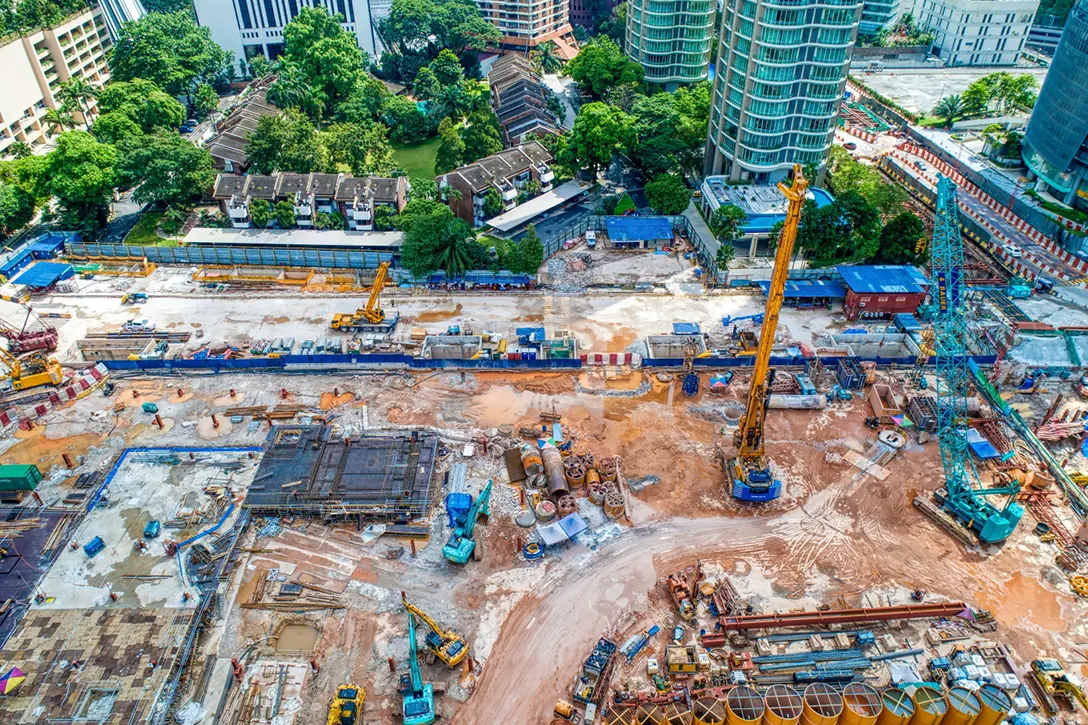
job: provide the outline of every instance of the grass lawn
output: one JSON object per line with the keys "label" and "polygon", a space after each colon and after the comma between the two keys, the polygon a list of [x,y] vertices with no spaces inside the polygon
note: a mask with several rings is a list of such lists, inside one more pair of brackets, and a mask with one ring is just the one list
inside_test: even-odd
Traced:
{"label": "grass lawn", "polygon": [[157,235],[155,231],[165,211],[149,211],[142,216],[124,239],[124,244],[136,246],[141,245],[157,245],[163,242],[167,241]]}
{"label": "grass lawn", "polygon": [[438,149],[440,145],[440,140],[437,136],[420,143],[394,147],[394,158],[399,165],[404,168],[410,180],[434,180],[436,176],[434,165]]}

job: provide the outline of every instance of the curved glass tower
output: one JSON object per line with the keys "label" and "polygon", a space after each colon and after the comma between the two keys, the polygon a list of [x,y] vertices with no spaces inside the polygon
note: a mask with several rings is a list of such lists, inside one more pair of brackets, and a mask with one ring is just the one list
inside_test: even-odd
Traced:
{"label": "curved glass tower", "polygon": [[1037,188],[1048,192],[1068,205],[1088,210],[1088,0],[1081,0],[1071,12],[1026,129],[1023,150],[1024,160],[1030,170],[1038,177]]}
{"label": "curved glass tower", "polygon": [[783,179],[794,163],[824,165],[830,148],[863,5],[862,0],[725,0],[704,169],[705,175],[725,175],[731,180],[750,180],[760,184]]}
{"label": "curved glass tower", "polygon": [[664,85],[670,92],[683,84],[695,83],[707,78],[714,33],[713,23],[716,6],[714,0],[629,0],[626,24],[626,53],[644,67],[646,81]]}

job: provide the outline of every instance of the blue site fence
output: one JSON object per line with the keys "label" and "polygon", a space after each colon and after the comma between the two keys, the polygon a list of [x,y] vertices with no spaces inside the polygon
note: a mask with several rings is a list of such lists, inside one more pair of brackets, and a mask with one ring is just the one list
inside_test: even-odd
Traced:
{"label": "blue site fence", "polygon": [[340,251],[317,249],[299,249],[252,247],[227,245],[216,247],[195,246],[191,245],[171,247],[89,243],[67,243],[67,255],[79,257],[130,258],[145,258],[151,263],[178,265],[238,265],[348,269],[375,269],[384,261],[393,262],[393,252],[360,251]]}
{"label": "blue site fence", "polygon": [[[413,369],[577,369],[583,366],[580,359],[522,360],[495,360],[425,359],[396,354],[334,355],[289,355],[276,358],[259,358],[180,360],[110,360],[101,362],[112,371],[249,371],[287,370],[292,367],[302,367],[308,372],[320,372],[323,368],[330,372],[363,366],[387,367],[396,366]],[[693,363],[700,368],[751,367],[754,363],[754,357],[698,358]],[[913,356],[895,357],[859,357],[851,358],[860,362],[874,362],[878,365],[913,365],[917,362]],[[684,362],[682,358],[642,358],[642,367],[681,367]],[[774,367],[803,366],[810,360],[800,356],[790,357],[772,357],[770,364]],[[993,365],[996,361],[996,355],[977,355],[969,357],[979,365]],[[838,367],[839,356],[820,359],[826,365]]]}

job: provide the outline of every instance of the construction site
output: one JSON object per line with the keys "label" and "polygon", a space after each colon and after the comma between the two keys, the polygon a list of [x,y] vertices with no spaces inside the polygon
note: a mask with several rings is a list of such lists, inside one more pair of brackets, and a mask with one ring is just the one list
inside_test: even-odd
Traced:
{"label": "construction site", "polygon": [[[369,273],[148,269],[127,277],[88,270],[33,298],[5,287],[1,328],[8,385],[0,396],[0,722],[216,725],[582,723],[714,725],[748,723],[972,725],[1087,722],[1088,480],[1084,311],[981,256],[961,218],[963,192],[942,172],[918,196],[932,250],[930,268],[862,267],[798,277],[788,269],[808,184],[798,166],[791,185],[777,186],[788,207],[768,278],[748,287],[708,291],[681,241],[663,266],[648,252],[564,250],[550,276],[582,265],[590,292],[491,286],[456,291],[395,287],[388,262]],[[594,266],[623,281],[659,267],[650,288],[595,287]]]}

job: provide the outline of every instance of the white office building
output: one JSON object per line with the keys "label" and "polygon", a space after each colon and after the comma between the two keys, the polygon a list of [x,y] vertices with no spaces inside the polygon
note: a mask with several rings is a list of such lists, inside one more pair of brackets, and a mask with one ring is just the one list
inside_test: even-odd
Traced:
{"label": "white office building", "polygon": [[234,53],[236,58],[248,58],[262,54],[272,60],[282,54],[284,45],[283,29],[305,7],[323,7],[331,14],[339,14],[344,17],[343,27],[357,38],[358,46],[374,59],[378,58],[382,48],[377,33],[377,20],[373,17],[370,0],[193,0],[198,24],[210,29],[213,40],[225,49]]}
{"label": "white office building", "polygon": [[933,52],[945,60],[949,66],[1010,66],[1016,64],[1022,51],[1040,0],[915,0],[914,15],[920,27],[932,29],[936,34]]}
{"label": "white office building", "polygon": [[138,20],[145,15],[146,11],[139,0],[99,0],[98,4],[102,18],[111,37],[115,42],[119,36],[121,26],[125,23]]}

